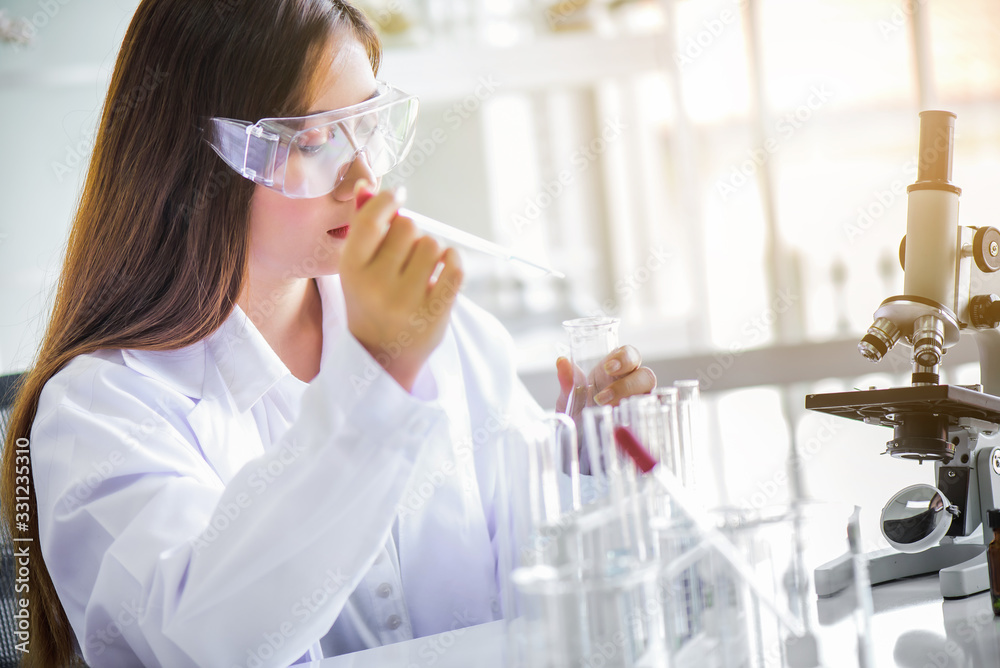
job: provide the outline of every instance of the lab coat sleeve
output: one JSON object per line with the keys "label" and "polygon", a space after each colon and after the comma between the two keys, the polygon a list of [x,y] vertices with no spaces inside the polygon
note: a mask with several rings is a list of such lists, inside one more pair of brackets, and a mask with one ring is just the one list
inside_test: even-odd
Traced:
{"label": "lab coat sleeve", "polygon": [[[192,441],[156,410],[173,389],[104,357],[80,356],[46,384],[32,431],[31,447],[42,553],[86,660],[92,667],[134,665],[136,655],[145,666],[282,666],[297,660],[329,629],[386,539],[423,441],[447,426],[440,406],[412,398],[385,373],[353,338],[345,335],[336,345],[333,357],[305,392],[300,417],[278,445],[241,468],[225,485]],[[136,424],[154,425],[139,440],[132,436]]]}
{"label": "lab coat sleeve", "polygon": [[510,556],[501,554],[504,542],[510,540],[509,527],[502,526],[511,516],[506,495],[512,493],[511,487],[520,473],[515,462],[506,462],[516,468],[506,472],[508,480],[502,482],[498,476],[500,449],[505,440],[512,437],[546,414],[517,375],[514,343],[509,333],[493,315],[462,296],[452,318],[459,343],[465,350],[463,356],[467,391],[480,410],[470,416],[474,433],[489,437],[474,439],[476,473],[494,557],[496,589],[502,592],[504,560]]}

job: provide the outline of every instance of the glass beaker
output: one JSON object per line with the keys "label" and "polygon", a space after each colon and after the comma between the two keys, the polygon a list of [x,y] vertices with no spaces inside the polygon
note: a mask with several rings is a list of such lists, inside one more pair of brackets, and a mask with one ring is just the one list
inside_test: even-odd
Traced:
{"label": "glass beaker", "polygon": [[523,624],[508,657],[507,665],[519,668],[586,668],[597,666],[608,668],[634,668],[638,666],[664,665],[652,657],[663,655],[662,640],[649,634],[662,627],[662,614],[656,592],[658,569],[656,561],[630,565],[614,574],[592,572],[585,568],[574,572],[536,566],[518,569],[513,575],[514,585],[523,603]]}
{"label": "glass beaker", "polygon": [[[511,656],[518,657],[525,637],[525,626],[532,615],[561,620],[564,626],[573,624],[576,611],[563,609],[567,601],[555,598],[527,602],[515,589],[511,577],[518,569],[538,567],[545,569],[574,569],[580,560],[580,541],[575,522],[581,506],[578,453],[575,424],[566,415],[550,412],[542,419],[508,429],[499,440],[497,450],[497,496],[496,511],[498,562],[502,604]],[[583,630],[577,630],[570,635],[577,636]]]}
{"label": "glass beaker", "polygon": [[618,347],[618,327],[621,320],[612,317],[596,316],[563,321],[563,326],[569,336],[570,344],[570,360],[574,367],[574,387],[567,404],[567,414],[575,418],[579,416],[585,407],[597,405],[593,397],[610,383],[610,379],[601,366],[604,359]]}
{"label": "glass beaker", "polygon": [[[693,575],[692,588],[683,590],[668,586],[661,588],[667,631],[670,666],[697,668],[708,665],[723,668],[871,668],[870,641],[871,590],[867,582],[867,563],[860,559],[850,537],[857,532],[857,514],[839,504],[811,503],[758,509],[722,509],[711,512],[724,535],[741,554],[749,571],[739,574],[711,550],[699,549],[705,541],[694,523],[675,520],[659,527],[663,547],[661,584],[676,583],[682,571]],[[815,569],[837,559],[853,559],[857,576],[846,590],[830,598],[820,598],[815,589]],[[775,603],[784,617],[775,615]],[[761,594],[772,602],[765,606]]]}

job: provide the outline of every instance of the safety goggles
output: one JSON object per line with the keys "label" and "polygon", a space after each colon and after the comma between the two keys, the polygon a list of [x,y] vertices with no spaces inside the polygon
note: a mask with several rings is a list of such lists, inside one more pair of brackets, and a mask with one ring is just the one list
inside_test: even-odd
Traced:
{"label": "safety goggles", "polygon": [[330,193],[341,183],[356,161],[363,160],[368,170],[376,177],[384,175],[403,160],[412,143],[418,106],[418,99],[379,81],[375,97],[360,103],[337,110],[298,117],[261,119],[255,123],[225,118],[211,118],[205,138],[229,166],[248,179],[293,198],[314,198]]}

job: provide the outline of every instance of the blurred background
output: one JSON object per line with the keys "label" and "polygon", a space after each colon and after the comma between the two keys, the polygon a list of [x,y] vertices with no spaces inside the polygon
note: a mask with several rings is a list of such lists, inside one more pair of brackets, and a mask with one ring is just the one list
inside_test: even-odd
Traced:
{"label": "blurred background", "polygon": [[[639,348],[662,382],[697,377],[704,393],[707,430],[698,461],[699,488],[707,501],[757,507],[788,499],[788,449],[797,446],[809,495],[863,506],[866,540],[876,547],[878,513],[889,496],[909,483],[933,481],[933,467],[881,456],[890,431],[804,412],[806,393],[908,384],[909,363],[901,346],[877,367],[864,361],[855,348],[879,302],[903,289],[897,249],[905,230],[906,186],[915,180],[919,110],[944,108],[957,114],[953,181],[962,188],[962,224],[994,225],[988,197],[1000,172],[1000,3],[984,0],[366,0],[360,3],[379,28],[386,47],[380,77],[421,98],[421,118],[413,151],[386,183],[407,183],[411,208],[518,250],[567,273],[564,282],[477,255],[466,256],[466,295],[502,319],[516,340],[522,377],[544,406],[555,402],[554,358],[568,350],[561,320],[600,313],[622,318],[621,339]],[[136,0],[0,0],[0,237],[0,374],[29,367],[44,326],[108,79]],[[942,383],[977,382],[976,348],[965,340],[945,358]]]}

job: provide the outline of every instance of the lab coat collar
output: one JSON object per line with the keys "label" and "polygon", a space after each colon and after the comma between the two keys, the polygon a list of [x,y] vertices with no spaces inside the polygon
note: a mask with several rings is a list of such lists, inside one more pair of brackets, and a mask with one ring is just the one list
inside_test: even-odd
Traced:
{"label": "lab coat collar", "polygon": [[[202,399],[206,390],[206,364],[214,361],[225,386],[232,397],[237,411],[244,412],[262,398],[264,394],[290,372],[240,307],[235,305],[233,311],[219,329],[204,340],[180,349],[165,351],[139,350],[122,350],[126,365],[144,375],[165,383],[193,399]],[[338,275],[316,277],[323,308],[323,359],[339,333],[344,312],[343,298]]]}
{"label": "lab coat collar", "polygon": [[238,305],[218,330],[207,339],[207,346],[215,360],[216,366],[238,412],[245,412],[284,376],[291,373]]}
{"label": "lab coat collar", "polygon": [[206,366],[214,363],[225,387],[231,396],[238,412],[245,412],[285,375],[290,373],[239,306],[234,306],[233,312],[215,332],[205,339],[183,348],[165,351],[143,350],[122,350],[122,356],[126,365],[143,375],[162,382],[189,397],[198,400],[206,398],[206,392],[211,393],[212,383],[207,383]]}
{"label": "lab coat collar", "polygon": [[[234,306],[233,312],[220,329],[208,338],[208,346],[216,360],[216,364],[238,411],[243,413],[256,403],[280,380],[292,374],[239,306]],[[339,333],[339,323],[344,312],[343,297],[340,287],[339,276],[317,276],[316,281],[322,304],[323,352],[321,360],[326,357],[326,351]]]}
{"label": "lab coat collar", "polygon": [[162,382],[195,400],[204,399],[212,383],[206,383],[206,369],[213,361],[226,389],[232,397],[238,412],[245,412],[257,401],[283,376],[290,373],[239,306],[234,306],[233,312],[218,330],[205,339],[184,348],[165,351],[141,350],[122,350],[125,364],[143,375]]}
{"label": "lab coat collar", "polygon": [[142,375],[161,382],[187,396],[197,400],[202,398],[204,392],[206,361],[207,353],[204,341],[199,341],[184,348],[164,351],[150,350],[125,349],[121,351],[125,365]]}

